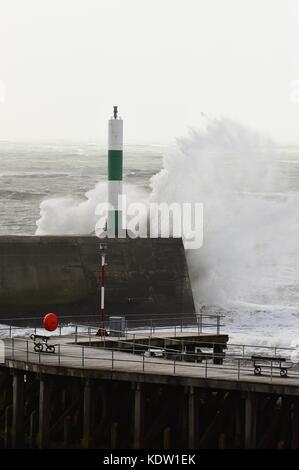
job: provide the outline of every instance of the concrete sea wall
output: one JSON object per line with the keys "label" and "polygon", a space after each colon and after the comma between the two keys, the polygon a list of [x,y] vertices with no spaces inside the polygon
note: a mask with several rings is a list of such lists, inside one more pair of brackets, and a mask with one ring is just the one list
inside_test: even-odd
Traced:
{"label": "concrete sea wall", "polygon": [[[100,300],[99,279],[100,256],[99,251],[100,239],[90,236],[5,236],[0,238],[0,321],[5,322],[16,316],[25,323],[39,323],[46,312],[53,311],[72,320],[76,318],[89,321],[98,318]],[[182,240],[178,239],[126,239],[107,239],[106,298],[106,310],[108,315],[124,315],[129,319],[154,318],[167,313],[177,315],[194,313],[194,304]],[[23,319],[33,317],[36,321]]]}

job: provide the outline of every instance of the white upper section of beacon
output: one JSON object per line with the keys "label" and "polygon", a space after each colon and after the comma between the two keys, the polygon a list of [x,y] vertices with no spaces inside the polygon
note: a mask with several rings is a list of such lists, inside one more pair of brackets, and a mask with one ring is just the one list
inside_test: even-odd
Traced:
{"label": "white upper section of beacon", "polygon": [[118,118],[118,119],[111,118],[108,122],[108,150],[123,150],[123,123],[122,119]]}

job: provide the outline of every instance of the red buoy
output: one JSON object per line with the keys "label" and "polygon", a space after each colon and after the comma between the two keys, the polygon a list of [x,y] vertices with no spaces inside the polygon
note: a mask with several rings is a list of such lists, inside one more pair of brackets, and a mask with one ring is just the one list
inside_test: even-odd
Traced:
{"label": "red buoy", "polygon": [[48,331],[52,331],[56,330],[57,327],[59,322],[58,319],[57,315],[54,313],[49,313],[47,314],[46,314],[43,320],[43,324],[44,328]]}

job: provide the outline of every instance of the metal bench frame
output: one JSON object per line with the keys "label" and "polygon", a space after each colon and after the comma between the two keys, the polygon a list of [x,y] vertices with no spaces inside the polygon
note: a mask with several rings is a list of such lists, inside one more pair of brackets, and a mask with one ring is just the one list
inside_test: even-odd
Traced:
{"label": "metal bench frame", "polygon": [[52,337],[48,336],[33,334],[31,334],[30,337],[33,340],[34,344],[34,351],[37,352],[55,353],[55,346],[57,346],[53,344],[51,345],[48,344],[48,340]]}
{"label": "metal bench frame", "polygon": [[280,371],[280,376],[283,377],[287,377],[288,371],[292,366],[292,364],[286,362],[286,358],[279,357],[261,356],[252,356],[251,359],[253,361],[254,373],[256,375],[262,375],[262,368],[279,369]]}

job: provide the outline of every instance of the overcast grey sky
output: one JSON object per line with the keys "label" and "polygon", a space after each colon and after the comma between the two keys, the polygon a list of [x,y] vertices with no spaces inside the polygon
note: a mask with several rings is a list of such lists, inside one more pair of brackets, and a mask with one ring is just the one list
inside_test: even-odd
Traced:
{"label": "overcast grey sky", "polygon": [[125,134],[127,142],[170,142],[175,136],[184,135],[188,126],[197,127],[200,112],[227,116],[267,132],[281,142],[299,142],[299,105],[291,101],[291,82],[299,78],[299,0],[20,0],[0,0],[0,79],[5,83],[5,102],[0,104],[0,139],[20,140],[29,139],[106,140],[106,121],[114,104],[118,104],[125,121]]}

